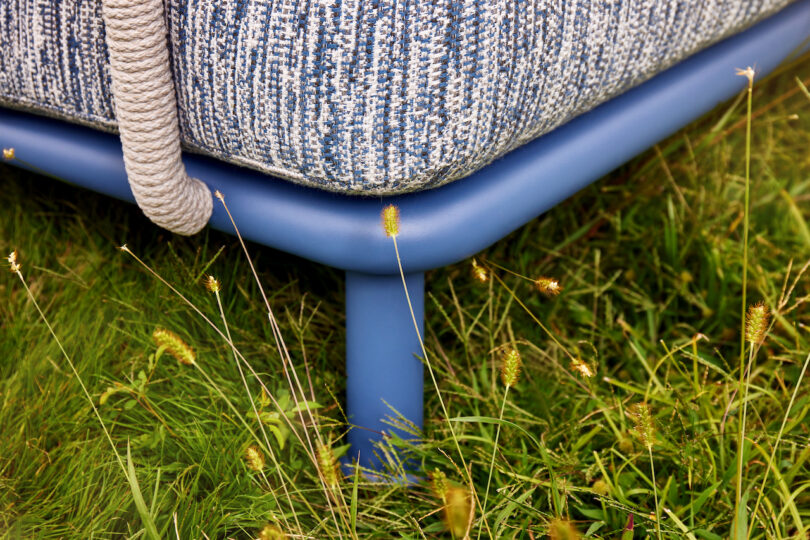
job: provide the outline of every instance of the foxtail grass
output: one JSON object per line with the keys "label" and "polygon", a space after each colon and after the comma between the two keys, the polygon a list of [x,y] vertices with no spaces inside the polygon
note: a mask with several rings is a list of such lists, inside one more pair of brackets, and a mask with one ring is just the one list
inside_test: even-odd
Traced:
{"label": "foxtail grass", "polygon": [[[738,394],[741,400],[747,395],[750,378],[745,377],[746,367],[745,357],[747,296],[750,216],[750,173],[751,151],[751,124],[753,96],[754,70],[749,67],[744,70],[738,70],[737,75],[744,76],[747,81],[747,97],[745,143],[744,180],[743,255],[741,285],[741,319]],[[735,478],[735,500],[732,532],[734,540],[739,540],[742,523],[743,510],[741,506],[742,496],[745,437],[745,419],[741,413],[738,430],[737,445],[737,468]],[[740,407],[744,407],[743,400]]]}
{"label": "foxtail grass", "polygon": [[[486,515],[487,504],[494,467],[495,459],[497,453],[500,434],[504,411],[508,396],[509,390],[517,383],[521,368],[521,358],[517,349],[512,347],[506,350],[502,361],[501,374],[501,378],[504,385],[504,393],[501,404],[493,447],[490,460],[488,475],[482,507],[482,514]],[[480,538],[483,527],[479,526],[477,538]]]}
{"label": "foxtail grass", "polygon": [[[433,386],[438,398],[443,415],[448,427],[461,463],[461,467],[465,472],[472,498],[477,498],[474,482],[463,453],[436,378],[432,364],[424,343],[415,314],[407,285],[397,241],[399,233],[400,217],[398,206],[388,205],[383,210],[381,215],[385,234],[392,239],[399,272],[412,321],[426,366],[430,375]],[[483,513],[482,520],[490,535],[489,526]]]}
{"label": "foxtail grass", "polygon": [[[315,450],[311,444],[310,440],[308,445],[301,436],[271,392],[250,364],[244,357],[229,337],[216,325],[192,302],[165,279],[142,260],[124,244],[119,249],[129,255],[154,277],[167,287],[189,307],[230,346],[232,350],[251,372],[254,377],[271,400],[278,411],[281,418],[286,421],[290,430],[299,441],[316,470],[324,494],[339,536],[342,538],[342,532],[337,520],[339,514],[344,522],[345,518],[342,512],[335,513],[331,500],[334,495],[328,488],[320,468]],[[243,417],[231,402],[202,368],[196,362],[194,365],[218,393],[224,401],[235,413],[251,435],[258,441],[258,438]]]}
{"label": "foxtail grass", "polygon": [[129,466],[125,466],[123,461],[93,399],[66,350],[38,303],[22,274],[22,265],[18,259],[17,251],[15,250],[8,257],[10,269],[19,279],[29,299],[47,328],[69,366],[76,380],[79,384],[104,434],[123,473],[129,484],[135,504],[142,520],[147,535],[154,540],[160,540],[157,528],[151,515],[147,509],[143,500],[128,450],[128,462]]}

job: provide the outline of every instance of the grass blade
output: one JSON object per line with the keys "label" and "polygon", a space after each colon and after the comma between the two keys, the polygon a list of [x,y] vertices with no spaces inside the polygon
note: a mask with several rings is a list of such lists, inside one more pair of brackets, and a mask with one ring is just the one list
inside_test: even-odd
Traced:
{"label": "grass blade", "polygon": [[160,535],[158,534],[156,526],[143,498],[137,478],[135,469],[131,457],[130,445],[128,441],[127,446],[127,478],[136,508],[140,516],[149,537],[154,540],[160,540]]}

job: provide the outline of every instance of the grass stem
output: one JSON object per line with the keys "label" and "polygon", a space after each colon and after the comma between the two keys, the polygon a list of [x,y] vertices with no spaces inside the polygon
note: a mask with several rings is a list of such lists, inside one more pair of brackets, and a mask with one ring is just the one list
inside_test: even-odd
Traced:
{"label": "grass stem", "polygon": [[804,376],[810,362],[810,353],[805,360],[791,397],[790,401],[786,409],[772,450],[768,460],[762,480],[760,484],[758,496],[751,515],[751,524],[746,536],[746,538],[750,538],[754,527],[754,523],[760,503],[764,494],[766,483],[782,437],[789,415],[799,391]]}
{"label": "grass stem", "polygon": [[[482,515],[485,515],[486,511],[490,487],[494,466],[495,457],[497,452],[500,432],[501,430],[501,424],[510,386],[507,385],[505,388],[499,415],[499,421],[496,428],[496,433],[494,441],[492,454],[490,460],[488,476],[482,508]],[[479,528],[477,538],[480,538],[482,530],[481,525]]]}
{"label": "grass stem", "polygon": [[[743,254],[741,288],[741,322],[738,394],[741,398],[745,392],[744,388],[746,384],[745,369],[745,336],[747,301],[747,276],[749,251],[750,189],[751,134],[752,94],[754,75],[753,69],[749,67],[745,70],[740,70],[737,74],[746,76],[748,81],[747,92],[747,101],[745,145],[745,181],[743,232]],[[744,420],[740,414],[740,423],[738,429],[736,485],[732,537],[737,540],[739,523],[740,507],[742,496],[742,473],[744,461],[744,443],[745,429]]]}
{"label": "grass stem", "polygon": [[[396,235],[392,235],[398,267],[410,313],[416,334],[420,345],[421,351],[427,367],[443,413],[462,464],[462,468],[466,474],[472,497],[477,499],[477,495],[474,487],[474,483],[469,468],[468,468],[456,434],[449,416],[448,410],[445,404],[431,363],[425,347],[424,343],[413,308],[408,289],[402,264],[397,242]],[[482,520],[491,538],[491,533],[485,515],[482,514]]]}

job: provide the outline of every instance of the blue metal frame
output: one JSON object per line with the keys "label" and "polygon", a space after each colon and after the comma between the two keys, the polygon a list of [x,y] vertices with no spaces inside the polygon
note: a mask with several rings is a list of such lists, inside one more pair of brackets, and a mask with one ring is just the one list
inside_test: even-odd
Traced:
{"label": "blue metal frame", "polygon": [[[414,357],[419,351],[409,313],[401,310],[402,293],[391,241],[383,235],[379,215],[384,204],[398,204],[402,219],[399,247],[420,320],[423,301],[423,271],[458,261],[480,251],[744,88],[745,80],[733,74],[736,67],[755,66],[758,74],[766,73],[807,42],[810,31],[810,0],[800,0],[750,29],[705,50],[550,133],[514,151],[467,178],[433,190],[386,198],[339,195],[296,185],[199,155],[185,155],[188,172],[223,192],[245,238],[347,271],[347,347],[349,419],[369,430],[371,441],[387,428],[378,415],[388,410],[379,407],[381,397],[421,426],[422,384]],[[63,180],[132,202],[117,136],[39,116],[0,109],[0,147],[14,147],[18,158]],[[231,233],[230,222],[217,204],[210,225]],[[362,433],[350,436],[361,457],[370,457],[370,446]]]}

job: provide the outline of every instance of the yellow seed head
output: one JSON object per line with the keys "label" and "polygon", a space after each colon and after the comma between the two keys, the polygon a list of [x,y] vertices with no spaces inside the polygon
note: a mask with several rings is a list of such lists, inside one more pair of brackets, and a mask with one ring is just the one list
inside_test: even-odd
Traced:
{"label": "yellow seed head", "polygon": [[535,285],[539,291],[549,297],[558,295],[562,289],[557,279],[548,277],[540,277],[535,280]]}
{"label": "yellow seed head", "polygon": [[15,157],[15,152],[14,148],[4,148],[3,151],[3,158],[7,160],[13,160]]}
{"label": "yellow seed head", "polygon": [[489,278],[488,274],[487,269],[477,263],[477,262],[474,258],[472,261],[472,271],[473,275],[478,281],[483,282],[487,282]]}
{"label": "yellow seed head", "polygon": [[758,303],[753,305],[749,306],[746,319],[746,326],[745,337],[748,342],[755,345],[761,344],[764,340],[769,320],[769,311],[767,306],[763,303]]}
{"label": "yellow seed head", "polygon": [[554,519],[549,525],[549,537],[553,540],[579,540],[581,537],[579,533],[573,525],[569,521],[560,519]]}
{"label": "yellow seed head", "polygon": [[7,259],[9,263],[11,272],[16,273],[21,270],[21,264],[18,263],[18,259],[17,250],[13,250],[9,255]]}
{"label": "yellow seed head", "polygon": [[576,359],[572,361],[570,365],[572,370],[580,374],[586,378],[591,378],[595,375],[594,371],[591,366],[580,358],[576,358]]}
{"label": "yellow seed head", "polygon": [[318,442],[317,449],[317,461],[325,482],[329,488],[336,488],[340,482],[340,474],[339,476],[337,461],[330,446]]}
{"label": "yellow seed head", "polygon": [[632,438],[626,434],[622,434],[619,439],[618,443],[618,447],[621,452],[626,455],[632,454],[635,450]]}
{"label": "yellow seed head", "polygon": [[447,488],[446,497],[444,503],[444,515],[446,527],[451,533],[454,538],[462,538],[466,534],[470,520],[470,513],[472,509],[472,505],[470,495],[467,489],[460,487],[455,486]]}
{"label": "yellow seed head", "polygon": [[400,220],[398,207],[394,205],[388,205],[383,210],[381,216],[382,218],[383,228],[387,237],[394,237],[398,235],[399,231],[399,224]]}
{"label": "yellow seed head", "polygon": [[193,365],[196,359],[194,350],[188,345],[175,333],[162,328],[156,328],[152,336],[154,341],[158,347],[165,347],[166,350],[181,363],[187,365]]}
{"label": "yellow seed head", "polygon": [[222,194],[219,190],[215,190],[214,195],[216,198],[222,201],[224,201],[224,194]]}
{"label": "yellow seed head", "polygon": [[592,486],[593,492],[601,496],[608,496],[610,492],[610,488],[608,483],[601,479],[594,482]]}
{"label": "yellow seed head", "polygon": [[220,290],[220,284],[218,280],[212,275],[208,275],[205,280],[205,285],[207,289],[213,293],[218,293]]}
{"label": "yellow seed head", "polygon": [[444,505],[446,503],[449,486],[446,474],[437,468],[436,468],[430,476],[431,478],[431,487],[434,494],[437,498],[441,500]]}
{"label": "yellow seed head", "polygon": [[258,540],[286,540],[287,536],[284,532],[275,525],[272,524],[268,524],[260,531],[259,535]]}
{"label": "yellow seed head", "polygon": [[250,445],[245,451],[245,460],[249,469],[258,472],[264,469],[265,463],[265,457],[259,448],[255,445]]}
{"label": "yellow seed head", "polygon": [[520,354],[518,350],[510,347],[504,354],[501,367],[501,378],[504,385],[508,387],[514,386],[518,381],[521,369],[522,362]]}
{"label": "yellow seed head", "polygon": [[641,441],[648,449],[652,448],[655,442],[655,430],[654,423],[649,406],[645,403],[639,403],[630,409],[629,413],[633,420],[635,425],[635,429],[638,436]]}

